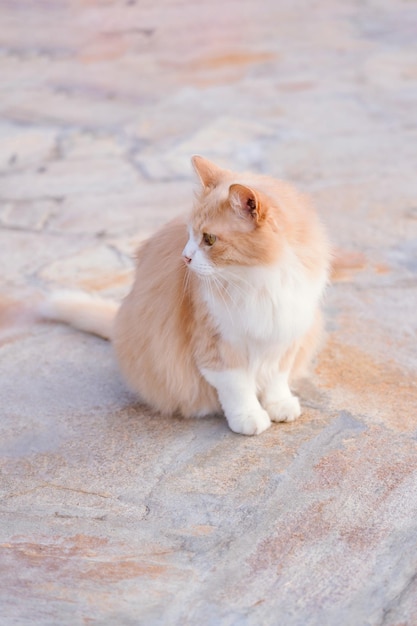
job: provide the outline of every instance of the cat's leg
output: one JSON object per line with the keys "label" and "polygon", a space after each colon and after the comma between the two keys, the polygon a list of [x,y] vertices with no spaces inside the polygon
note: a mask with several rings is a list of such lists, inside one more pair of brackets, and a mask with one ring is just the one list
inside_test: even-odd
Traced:
{"label": "cat's leg", "polygon": [[272,421],[293,421],[299,417],[301,413],[299,399],[291,393],[289,386],[289,379],[305,373],[323,335],[323,323],[321,314],[318,310],[311,326],[302,338],[297,342],[279,359],[271,366],[265,378],[261,384],[261,403],[267,411]]}
{"label": "cat's leg", "polygon": [[289,387],[289,371],[280,371],[279,367],[275,367],[270,370],[267,379],[263,382],[261,394],[261,401],[271,420],[278,422],[288,422],[296,420],[301,415],[301,410],[299,401],[297,397],[293,395]]}
{"label": "cat's leg", "polygon": [[205,379],[217,390],[218,396],[229,426],[231,430],[237,433],[248,435],[252,435],[259,434],[268,428],[271,424],[270,418],[259,402],[256,392],[256,383],[253,377],[244,369],[231,369],[220,371],[205,368],[201,368],[201,372]]}

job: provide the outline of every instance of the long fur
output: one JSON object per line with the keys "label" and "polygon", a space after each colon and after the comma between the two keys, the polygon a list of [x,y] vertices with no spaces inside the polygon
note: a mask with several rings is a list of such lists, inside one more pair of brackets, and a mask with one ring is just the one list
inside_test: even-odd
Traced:
{"label": "long fur", "polygon": [[40,303],[38,311],[41,317],[51,320],[63,322],[88,333],[95,334],[105,339],[111,339],[113,326],[115,317],[120,305],[116,302],[79,291],[60,290],[49,295],[49,297]]}
{"label": "long fur", "polygon": [[263,176],[235,173],[221,168],[201,157],[194,157],[193,163],[201,183],[191,215],[172,221],[144,243],[138,252],[135,280],[131,292],[120,305],[83,294],[56,293],[44,303],[42,313],[45,318],[63,321],[88,332],[112,339],[121,369],[130,386],[153,408],[165,414],[179,413],[186,417],[207,415],[223,410],[232,430],[246,434],[259,434],[274,421],[289,421],[297,418],[301,408],[289,388],[290,380],[305,370],[318,346],[322,332],[320,303],[328,278],[330,252],[325,232],[308,200],[288,184]]}

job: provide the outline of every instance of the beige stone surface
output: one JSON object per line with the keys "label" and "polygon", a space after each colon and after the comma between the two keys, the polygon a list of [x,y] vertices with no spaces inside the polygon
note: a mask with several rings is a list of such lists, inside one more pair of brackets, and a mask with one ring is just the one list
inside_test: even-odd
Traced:
{"label": "beige stone surface", "polygon": [[[211,2],[128,0],[4,0],[0,5],[0,624],[5,626],[128,625],[416,626],[417,620],[417,6],[411,0],[299,0],[215,0]],[[120,297],[128,290],[134,247],[170,217],[191,207],[194,183],[188,158],[197,152],[234,169],[250,169],[286,178],[311,194],[334,242],[337,268],[326,298],[328,336],[311,378],[300,386],[304,414],[295,424],[277,424],[257,438],[234,435],[221,418],[190,421],[158,417],[129,394],[119,375],[108,343],[58,325],[35,324],[20,309],[40,291],[67,285]]]}

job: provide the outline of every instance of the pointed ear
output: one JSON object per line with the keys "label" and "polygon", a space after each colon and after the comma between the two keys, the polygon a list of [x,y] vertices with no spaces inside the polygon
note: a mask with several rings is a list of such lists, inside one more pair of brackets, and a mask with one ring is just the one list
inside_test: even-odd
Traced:
{"label": "pointed ear", "polygon": [[191,160],[194,168],[196,172],[199,177],[201,182],[204,187],[215,187],[220,179],[222,175],[223,170],[215,164],[204,158],[200,156],[194,155]]}
{"label": "pointed ear", "polygon": [[229,200],[231,207],[243,217],[245,217],[258,224],[261,217],[261,208],[259,200],[255,192],[250,188],[240,184],[232,184],[229,189]]}

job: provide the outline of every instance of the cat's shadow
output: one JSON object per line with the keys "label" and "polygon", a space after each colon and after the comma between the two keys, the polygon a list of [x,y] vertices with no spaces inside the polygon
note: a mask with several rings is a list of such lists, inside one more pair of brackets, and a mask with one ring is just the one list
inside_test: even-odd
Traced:
{"label": "cat's shadow", "polygon": [[163,415],[154,410],[144,403],[138,398],[127,392],[125,396],[125,401],[117,412],[116,421],[119,426],[124,425],[128,428],[133,436],[144,437],[145,435],[154,437],[159,436],[163,437],[172,435],[180,437],[190,433],[193,435],[198,436],[200,432],[214,431],[222,435],[226,433],[234,434],[228,427],[225,417],[222,413],[214,414],[200,418],[185,418],[178,413],[170,415]]}

